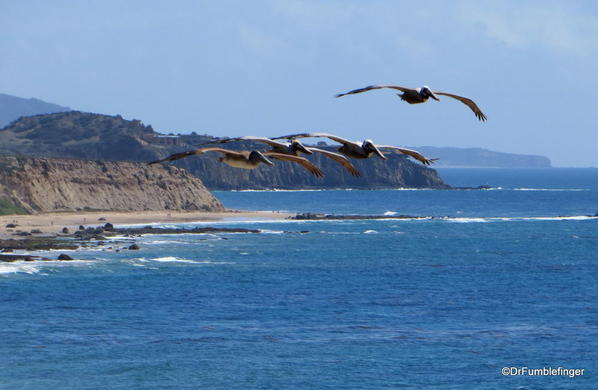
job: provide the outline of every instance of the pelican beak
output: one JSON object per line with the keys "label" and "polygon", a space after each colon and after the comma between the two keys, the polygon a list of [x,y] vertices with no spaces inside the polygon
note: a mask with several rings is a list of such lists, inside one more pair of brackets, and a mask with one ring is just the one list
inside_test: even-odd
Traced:
{"label": "pelican beak", "polygon": [[387,160],[387,158],[376,146],[372,144],[372,146],[374,153],[384,160]]}
{"label": "pelican beak", "polygon": [[294,141],[293,143],[295,147],[295,149],[303,153],[308,155],[312,155],[313,153],[312,151],[305,147],[302,143],[298,141]]}
{"label": "pelican beak", "polygon": [[273,166],[274,164],[267,158],[262,154],[260,153],[259,152],[258,156],[259,161],[268,165]]}
{"label": "pelican beak", "polygon": [[434,100],[439,101],[441,100],[430,90],[430,95]]}

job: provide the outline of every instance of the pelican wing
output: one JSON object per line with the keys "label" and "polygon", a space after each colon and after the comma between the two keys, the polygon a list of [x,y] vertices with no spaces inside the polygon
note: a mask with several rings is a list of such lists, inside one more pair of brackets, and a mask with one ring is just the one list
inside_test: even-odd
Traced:
{"label": "pelican wing", "polygon": [[337,136],[332,134],[324,133],[297,133],[299,134],[285,135],[286,136],[273,137],[272,139],[284,139],[307,138],[328,138],[336,142],[343,144],[350,144],[355,142]]}
{"label": "pelican wing", "polygon": [[387,145],[376,145],[378,148],[383,149],[389,149],[396,150],[402,153],[410,156],[421,162],[425,165],[430,165],[435,161],[438,159],[429,159],[425,157],[417,151],[405,148],[395,146]]}
{"label": "pelican wing", "polygon": [[481,121],[486,121],[487,117],[486,116],[476,104],[474,101],[468,98],[448,93],[442,92],[434,91],[434,94],[439,95],[441,95],[451,97],[460,101],[469,107],[474,113],[477,118]]}
{"label": "pelican wing", "polygon": [[345,168],[354,176],[361,176],[361,174],[350,162],[346,157],[340,154],[321,149],[317,148],[307,148],[311,151],[321,153],[325,156],[339,163]]}
{"label": "pelican wing", "polygon": [[319,177],[323,177],[324,175],[322,171],[308,160],[302,157],[272,152],[265,152],[263,154],[269,157],[279,160],[283,161],[287,161],[297,163],[301,165],[311,173]]}
{"label": "pelican wing", "polygon": [[234,140],[242,140],[258,142],[264,143],[273,147],[277,147],[286,148],[287,145],[283,144],[285,143],[275,141],[271,139],[263,137],[245,136],[243,137],[239,137]]}
{"label": "pelican wing", "polygon": [[387,85],[373,85],[365,87],[353,90],[352,90],[348,92],[335,95],[336,98],[351,94],[356,94],[369,91],[372,90],[386,88],[395,89],[404,92],[416,92],[416,90],[412,88],[403,87],[399,86]]}
{"label": "pelican wing", "polygon": [[191,156],[200,154],[211,151],[218,152],[225,154],[238,154],[237,152],[231,151],[226,149],[214,147],[209,147],[207,148],[201,148],[184,152],[176,153],[164,158],[160,160],[153,161],[148,163],[149,165],[163,162],[168,161],[172,161],[180,159]]}

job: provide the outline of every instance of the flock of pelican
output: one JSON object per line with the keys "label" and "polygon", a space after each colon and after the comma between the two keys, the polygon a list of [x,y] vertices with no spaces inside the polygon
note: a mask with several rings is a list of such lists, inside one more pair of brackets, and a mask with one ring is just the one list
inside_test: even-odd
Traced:
{"label": "flock of pelican", "polygon": [[[366,159],[375,155],[382,159],[387,159],[383,151],[398,152],[411,157],[425,165],[431,165],[436,159],[427,158],[417,151],[397,146],[374,144],[372,140],[367,139],[362,142],[348,140],[332,134],[322,133],[299,133],[270,138],[249,136],[222,139],[199,145],[218,144],[246,141],[263,143],[271,149],[265,151],[251,150],[239,151],[210,146],[174,154],[159,160],[148,163],[153,164],[180,159],[209,152],[216,152],[221,154],[220,161],[232,167],[244,169],[255,169],[262,164],[275,165],[269,158],[281,161],[286,161],[298,164],[314,175],[320,177],[324,176],[322,170],[300,154],[310,155],[318,153],[340,164],[353,176],[360,176],[360,172],[352,165],[349,159]],[[430,98],[439,101],[438,95],[451,97],[460,101],[469,107],[480,121],[488,119],[472,99],[444,92],[432,91],[427,85],[420,88],[411,88],[389,85],[373,85],[334,95],[338,97],[365,92],[372,90],[386,88],[398,90],[403,94],[396,94],[403,100],[410,104],[424,103]],[[327,138],[340,144],[337,153],[322,149],[303,145],[301,138]]]}

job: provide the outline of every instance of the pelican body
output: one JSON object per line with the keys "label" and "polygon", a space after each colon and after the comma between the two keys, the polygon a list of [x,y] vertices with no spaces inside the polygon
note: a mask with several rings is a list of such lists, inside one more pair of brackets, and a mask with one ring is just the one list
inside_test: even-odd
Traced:
{"label": "pelican body", "polygon": [[274,140],[269,138],[249,136],[244,136],[242,137],[222,139],[211,143],[226,143],[240,141],[251,141],[265,143],[272,149],[264,154],[272,153],[287,154],[287,155],[299,157],[301,153],[312,155],[314,152],[323,154],[326,157],[331,159],[340,164],[353,176],[361,176],[360,172],[354,167],[346,157],[340,154],[317,148],[304,146],[298,139],[291,139],[290,142],[283,142]]}
{"label": "pelican body", "polygon": [[488,120],[486,116],[472,99],[449,93],[437,91],[432,91],[427,85],[420,88],[409,88],[400,86],[388,85],[372,85],[366,87],[353,90],[348,92],[335,95],[337,98],[347,95],[360,93],[378,89],[388,88],[398,90],[402,92],[397,94],[402,100],[410,104],[418,104],[427,102],[431,98],[439,102],[440,100],[437,95],[447,96],[460,101],[471,109],[480,121]]}
{"label": "pelican body", "polygon": [[417,151],[401,147],[389,145],[377,145],[368,139],[364,140],[361,144],[356,141],[351,141],[332,134],[322,133],[301,133],[299,134],[295,134],[276,137],[273,139],[291,139],[312,137],[315,138],[328,138],[341,144],[338,151],[348,157],[356,159],[366,159],[376,155],[385,160],[388,158],[379,149],[390,149],[412,157],[419,161],[425,165],[430,165],[437,159],[428,159]]}
{"label": "pelican body", "polygon": [[215,147],[209,147],[205,148],[201,148],[185,152],[176,153],[162,159],[147,164],[154,164],[169,161],[173,161],[194,155],[199,155],[208,152],[217,152],[224,155],[218,159],[221,162],[235,168],[246,169],[255,169],[261,164],[274,165],[266,156],[282,161],[286,161],[296,163],[302,166],[315,176],[322,177],[323,173],[321,170],[305,158],[285,153],[279,153],[271,151],[262,153],[258,151],[236,151]]}

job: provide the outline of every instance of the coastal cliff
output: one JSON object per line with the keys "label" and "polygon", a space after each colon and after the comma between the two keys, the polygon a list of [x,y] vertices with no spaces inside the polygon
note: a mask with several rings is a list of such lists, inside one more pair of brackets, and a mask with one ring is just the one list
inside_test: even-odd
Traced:
{"label": "coastal cliff", "polygon": [[224,207],[205,187],[202,182],[184,170],[170,166],[149,166],[145,164],[126,162],[110,162],[63,159],[0,156],[0,213],[4,209],[4,213],[27,213],[86,210],[136,211],[151,210],[190,210],[223,211]]}
{"label": "coastal cliff", "polygon": [[[160,134],[138,120],[126,120],[121,117],[71,111],[60,113],[23,117],[0,130],[0,154],[77,158],[94,160],[147,162],[160,159],[173,153],[194,149],[197,145],[214,139],[214,137],[192,133],[188,135]],[[212,190],[268,189],[343,188],[391,188],[402,187],[425,188],[449,188],[434,170],[398,154],[391,154],[386,162],[376,157],[363,161],[351,160],[361,172],[363,177],[353,177],[338,164],[317,154],[308,157],[326,173],[324,178],[315,177],[296,164],[277,161],[273,167],[262,166],[252,171],[232,168],[219,162],[215,153],[209,153],[203,156],[196,156],[165,165],[174,165],[185,169],[202,180],[206,187]],[[233,143],[225,146],[232,149],[265,149],[264,145],[259,143]],[[324,148],[335,150],[334,146]]]}

